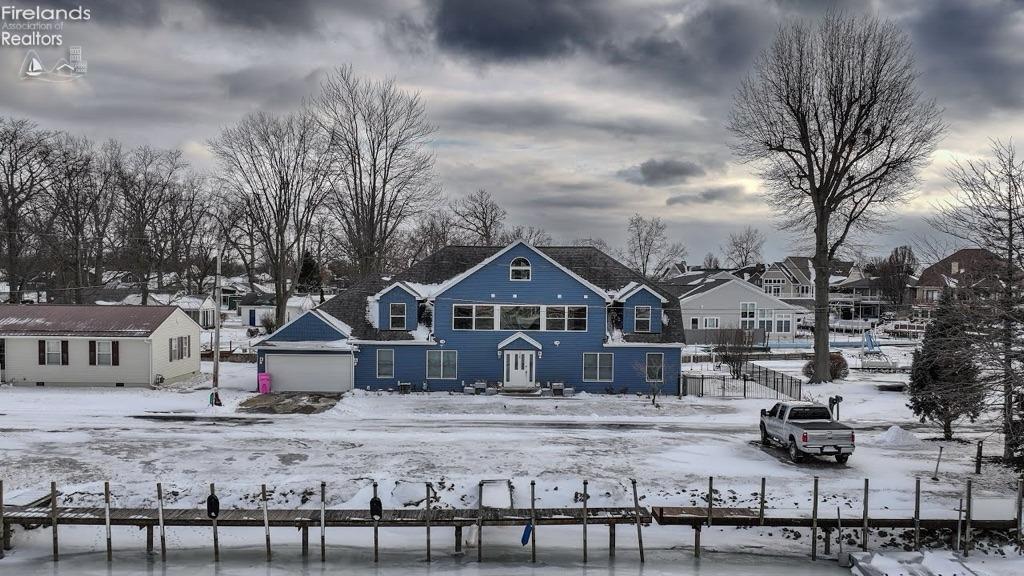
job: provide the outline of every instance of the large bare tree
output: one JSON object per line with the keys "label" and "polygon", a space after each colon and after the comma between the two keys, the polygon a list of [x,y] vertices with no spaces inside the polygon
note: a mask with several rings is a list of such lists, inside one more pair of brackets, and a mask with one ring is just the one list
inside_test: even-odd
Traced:
{"label": "large bare tree", "polygon": [[908,301],[908,286],[918,267],[918,261],[912,247],[904,245],[894,248],[890,255],[876,264],[878,286],[883,296],[900,311],[904,311]]}
{"label": "large bare tree", "polygon": [[31,242],[31,228],[28,224],[31,214],[38,206],[38,201],[49,186],[52,177],[51,154],[54,137],[52,133],[40,129],[32,122],[22,119],[0,118],[0,222],[3,228],[0,238],[3,250],[3,262],[9,287],[9,301],[17,302],[21,301],[21,292],[28,275],[28,263],[24,253]]}
{"label": "large bare tree", "polygon": [[757,58],[753,73],[738,88],[729,127],[735,138],[733,149],[738,158],[756,165],[771,204],[776,210],[784,228],[806,235],[812,243],[815,278],[815,381],[829,381],[829,281],[831,264],[852,233],[882,224],[885,211],[904,201],[913,190],[919,169],[927,162],[943,129],[938,107],[919,93],[909,39],[894,24],[871,17],[828,12],[814,24],[796,20],[781,26],[772,44]]}
{"label": "large bare tree", "polygon": [[453,224],[456,230],[472,245],[490,246],[500,244],[504,230],[507,213],[505,209],[500,206],[486,190],[480,189],[470,194],[453,201],[449,204],[449,209],[453,215]]}
{"label": "large bare tree", "polygon": [[276,310],[275,325],[282,326],[286,321],[286,307],[297,278],[308,232],[330,193],[334,171],[328,137],[310,109],[304,108],[298,112],[282,116],[275,116],[261,112],[249,114],[236,125],[223,128],[219,136],[208,143],[219,164],[218,180],[223,193],[238,200],[235,205],[247,211],[243,221],[249,226],[274,278]]}
{"label": "large bare tree", "polygon": [[765,243],[765,236],[756,228],[747,225],[742,232],[730,233],[727,245],[722,250],[728,265],[735,268],[740,268],[761,263],[763,259],[762,250]]}
{"label": "large bare tree", "polygon": [[666,230],[666,225],[662,219],[658,217],[646,218],[639,214],[635,214],[628,220],[626,244],[621,255],[622,261],[628,266],[646,278],[654,278],[658,275],[670,264],[676,263],[686,257],[687,251],[683,244],[670,242]]}
{"label": "large bare tree", "polygon": [[344,246],[349,259],[360,275],[381,272],[386,265],[388,252],[396,243],[400,229],[412,218],[430,207],[439,197],[433,171],[434,159],[428,147],[435,128],[429,123],[420,95],[403,91],[393,80],[376,82],[356,77],[350,66],[337,69],[322,82],[321,91],[313,100],[318,120],[329,138],[331,151],[337,166],[337,183],[330,197],[329,207],[343,234]]}
{"label": "large bare tree", "polygon": [[1024,346],[1024,319],[1021,314],[1024,255],[1024,160],[1019,157],[1012,142],[993,141],[989,158],[956,162],[947,174],[955,187],[950,200],[941,204],[932,224],[939,230],[970,245],[986,249],[997,255],[1002,264],[997,270],[988,271],[989,278],[961,279],[957,286],[958,294],[969,306],[963,320],[972,322],[971,345],[982,364],[1000,367],[995,373],[983,371],[981,378],[993,386],[1001,398],[1002,430],[1004,437],[1004,458],[1024,458],[1024,431],[1020,422],[1024,416],[1024,387],[1021,376],[1024,366],[1021,350]]}

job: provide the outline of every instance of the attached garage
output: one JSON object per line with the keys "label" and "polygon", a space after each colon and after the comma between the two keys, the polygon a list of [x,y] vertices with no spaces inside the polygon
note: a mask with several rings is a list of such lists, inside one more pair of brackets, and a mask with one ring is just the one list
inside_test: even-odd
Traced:
{"label": "attached garage", "polygon": [[352,353],[336,354],[275,354],[268,351],[265,355],[265,371],[270,374],[271,392],[309,392],[340,393],[353,389],[353,357]]}

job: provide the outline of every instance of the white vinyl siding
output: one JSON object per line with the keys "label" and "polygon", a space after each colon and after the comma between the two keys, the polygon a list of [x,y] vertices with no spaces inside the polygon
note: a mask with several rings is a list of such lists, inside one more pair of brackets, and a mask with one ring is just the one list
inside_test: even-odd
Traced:
{"label": "white vinyl siding", "polygon": [[583,353],[583,381],[588,382],[609,382],[613,381],[614,369],[614,355],[611,353]]}

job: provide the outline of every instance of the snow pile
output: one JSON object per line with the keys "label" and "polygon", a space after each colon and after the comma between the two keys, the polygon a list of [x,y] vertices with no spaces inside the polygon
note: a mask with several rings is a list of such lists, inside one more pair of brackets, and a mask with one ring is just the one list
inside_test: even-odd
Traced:
{"label": "snow pile", "polygon": [[873,444],[879,446],[895,448],[913,448],[922,446],[924,443],[911,432],[904,429],[899,426],[895,425],[889,428],[883,433],[874,438]]}

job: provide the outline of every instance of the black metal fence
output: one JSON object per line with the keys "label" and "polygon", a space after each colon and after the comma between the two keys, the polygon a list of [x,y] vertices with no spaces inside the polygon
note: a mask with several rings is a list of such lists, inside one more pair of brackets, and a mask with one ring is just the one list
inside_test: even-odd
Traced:
{"label": "black metal fence", "polygon": [[802,399],[802,381],[777,371],[748,362],[743,365],[742,378],[734,378],[726,375],[688,374],[681,374],[679,396],[718,397],[765,399],[798,400]]}

